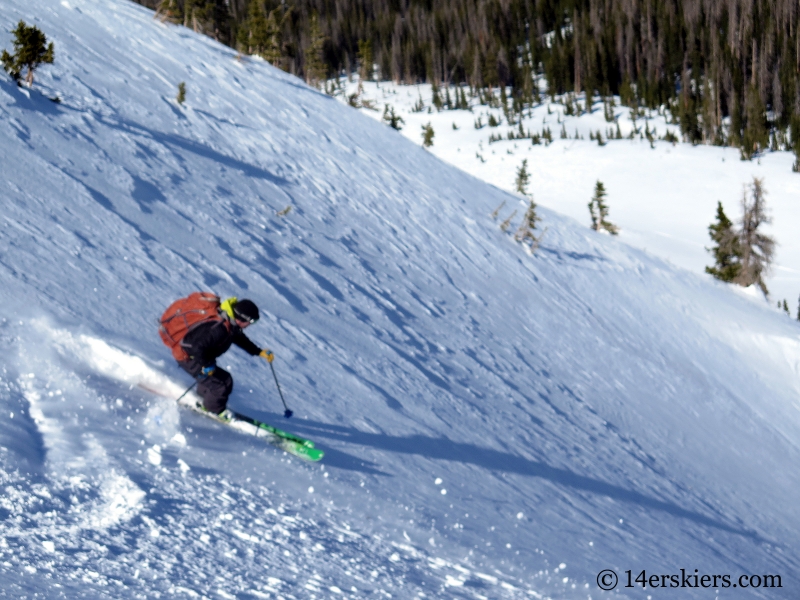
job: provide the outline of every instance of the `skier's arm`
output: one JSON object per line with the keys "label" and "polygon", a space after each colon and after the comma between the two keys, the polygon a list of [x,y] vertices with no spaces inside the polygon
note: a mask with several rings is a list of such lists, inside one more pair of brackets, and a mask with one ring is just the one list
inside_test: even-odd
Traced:
{"label": "skier's arm", "polygon": [[235,333],[233,339],[233,343],[251,355],[256,356],[262,352],[262,349],[254,344],[244,333],[240,328]]}

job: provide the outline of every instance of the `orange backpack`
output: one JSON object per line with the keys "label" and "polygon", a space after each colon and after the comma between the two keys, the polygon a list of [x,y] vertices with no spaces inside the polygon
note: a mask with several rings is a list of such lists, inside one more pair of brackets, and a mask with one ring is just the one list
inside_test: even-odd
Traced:
{"label": "orange backpack", "polygon": [[210,321],[223,321],[219,314],[220,298],[212,293],[204,292],[194,292],[187,297],[177,300],[169,306],[160,319],[159,333],[164,343],[170,348],[175,359],[179,361],[185,361],[190,358],[181,343],[186,334],[198,325]]}

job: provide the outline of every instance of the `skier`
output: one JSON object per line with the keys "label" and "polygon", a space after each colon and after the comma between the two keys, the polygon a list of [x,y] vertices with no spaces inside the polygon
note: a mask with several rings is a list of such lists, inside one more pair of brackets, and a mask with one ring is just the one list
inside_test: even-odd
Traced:
{"label": "skier", "polygon": [[207,411],[223,416],[229,396],[233,388],[233,377],[225,370],[217,366],[216,360],[234,344],[253,356],[259,356],[272,363],[275,355],[268,349],[261,349],[244,334],[244,330],[259,319],[258,307],[251,300],[232,297],[221,303],[218,308],[216,317],[201,322],[191,328],[180,341],[180,345],[189,359],[178,360],[179,366],[198,380],[197,391],[203,399],[203,406]]}

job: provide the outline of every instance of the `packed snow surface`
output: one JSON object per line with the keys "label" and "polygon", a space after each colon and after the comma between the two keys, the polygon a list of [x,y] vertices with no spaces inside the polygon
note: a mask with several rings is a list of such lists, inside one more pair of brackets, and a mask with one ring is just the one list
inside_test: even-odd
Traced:
{"label": "packed snow surface", "polygon": [[[0,232],[0,415],[0,590],[10,597],[121,598],[603,598],[597,574],[615,570],[619,598],[795,598],[800,587],[799,325],[758,298],[677,266],[546,208],[540,211],[547,232],[534,255],[490,216],[501,203],[524,212],[526,200],[461,172],[386,126],[256,59],[248,58],[184,28],[159,23],[148,10],[124,0],[5,0],[0,6],[0,46],[11,48],[10,30],[20,19],[39,26],[56,45],[56,63],[41,68],[31,91],[0,77],[0,172],[3,226]],[[314,440],[327,453],[320,464],[308,464],[145,391],[146,387],[177,397],[191,383],[158,339],[155,320],[173,299],[199,289],[252,298],[263,314],[247,334],[274,351],[276,372],[295,417],[286,421],[268,365],[233,348],[219,363],[236,377],[231,407]],[[780,576],[780,588],[741,587],[741,575],[759,577]],[[626,588],[627,572],[659,576]],[[184,80],[188,98],[182,107],[173,99]],[[681,589],[653,588],[675,575]]]}
{"label": "packed snow surface", "polygon": [[[776,239],[774,263],[765,280],[773,303],[786,300],[794,317],[800,309],[800,241],[795,231],[800,215],[796,199],[800,196],[800,175],[791,171],[795,157],[790,151],[764,152],[747,162],[736,148],[672,143],[663,139],[668,131],[678,140],[682,135],[667,109],[643,110],[638,115],[615,99],[613,108],[596,96],[589,107],[584,94],[549,97],[543,80],[540,104],[524,109],[521,124],[524,135],[539,139],[520,139],[520,123],[515,112],[509,116],[501,107],[500,94],[495,88],[493,105],[481,104],[477,98],[468,99],[471,110],[455,110],[456,86],[438,88],[439,98],[452,100],[437,111],[430,84],[406,86],[341,78],[337,82],[336,95],[343,103],[352,98],[364,114],[380,120],[388,106],[400,117],[401,135],[421,144],[423,125],[430,124],[434,131],[432,154],[500,188],[515,192],[515,176],[524,159],[530,176],[529,190],[538,204],[558,211],[588,226],[591,221],[587,206],[598,180],[605,184],[611,221],[619,227],[621,240],[697,273],[705,273],[705,267],[712,264],[708,226],[715,220],[717,202],[721,202],[728,217],[735,222],[742,217],[741,198],[755,176],[763,181],[770,223],[761,228]],[[541,136],[548,130],[552,143]],[[489,127],[490,115],[497,126]],[[601,142],[591,140],[599,134]],[[459,88],[467,96],[468,88]]]}

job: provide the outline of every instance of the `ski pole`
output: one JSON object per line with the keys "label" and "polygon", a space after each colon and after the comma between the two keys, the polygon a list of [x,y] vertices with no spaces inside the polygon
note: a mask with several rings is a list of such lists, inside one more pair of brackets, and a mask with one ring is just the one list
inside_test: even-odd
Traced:
{"label": "ski pole", "polygon": [[279,385],[274,367],[270,361],[270,365],[275,382],[281,399],[285,408],[284,417],[289,419],[293,415],[293,411],[289,409],[286,403]]}
{"label": "ski pole", "polygon": [[177,402],[179,401],[185,396],[197,385],[198,381],[199,380],[195,380],[193,384],[186,389],[176,401]]}

